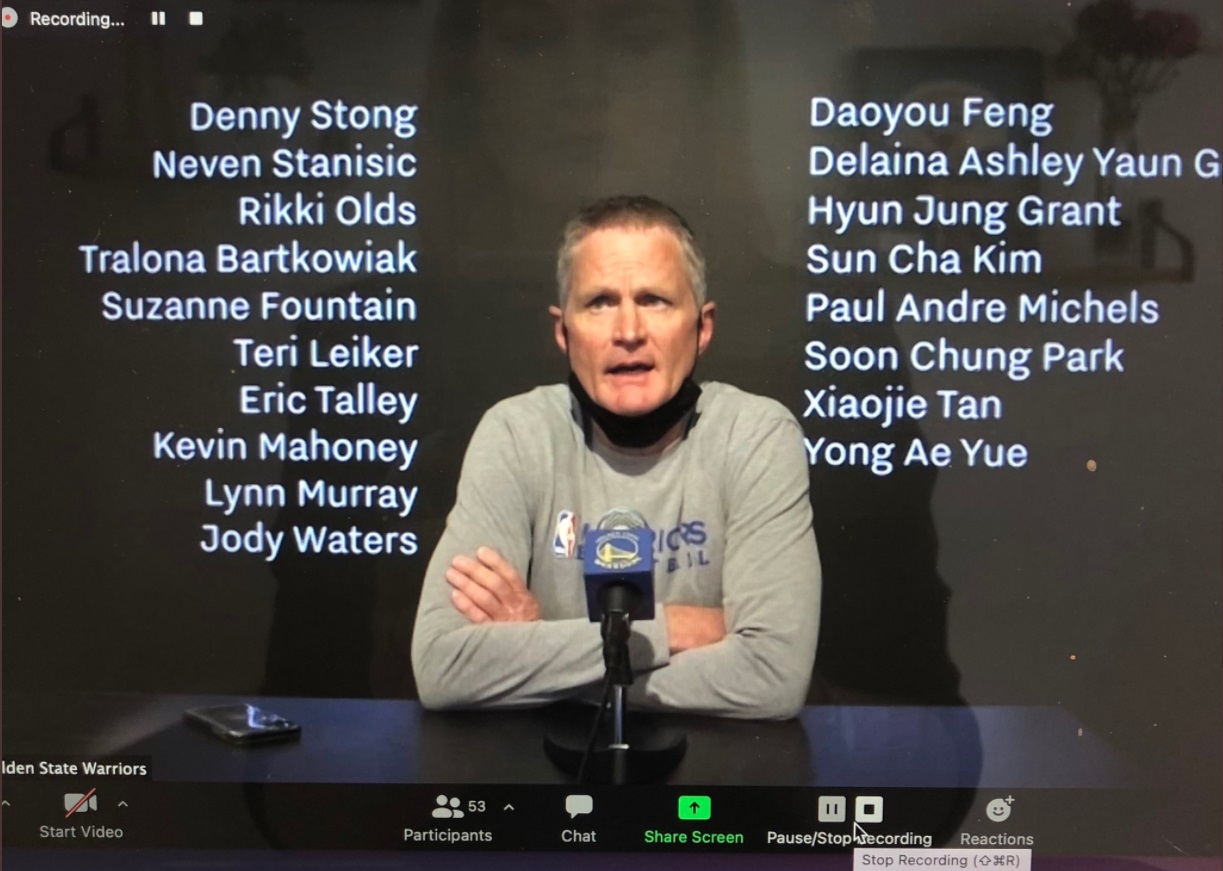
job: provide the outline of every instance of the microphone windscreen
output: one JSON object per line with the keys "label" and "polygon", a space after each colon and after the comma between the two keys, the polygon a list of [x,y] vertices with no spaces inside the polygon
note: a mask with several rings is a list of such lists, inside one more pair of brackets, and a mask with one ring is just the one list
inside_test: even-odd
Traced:
{"label": "microphone windscreen", "polygon": [[655,535],[651,529],[643,526],[634,528],[590,529],[586,536],[583,549],[584,577],[589,618],[594,621],[602,620],[603,604],[600,598],[601,591],[612,585],[620,585],[630,588],[632,604],[629,616],[634,620],[649,620],[654,618],[653,576]]}

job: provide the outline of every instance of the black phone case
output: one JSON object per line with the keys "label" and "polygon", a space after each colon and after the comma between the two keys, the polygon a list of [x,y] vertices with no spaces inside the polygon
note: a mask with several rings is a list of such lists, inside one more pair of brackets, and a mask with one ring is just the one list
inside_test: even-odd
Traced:
{"label": "black phone case", "polygon": [[222,705],[190,709],[184,713],[184,718],[192,725],[208,731],[216,737],[229,743],[240,745],[259,744],[290,740],[300,737],[301,729],[299,725],[276,714],[251,706],[268,718],[267,723],[258,727],[236,727],[218,717],[220,711],[231,711],[239,705]]}

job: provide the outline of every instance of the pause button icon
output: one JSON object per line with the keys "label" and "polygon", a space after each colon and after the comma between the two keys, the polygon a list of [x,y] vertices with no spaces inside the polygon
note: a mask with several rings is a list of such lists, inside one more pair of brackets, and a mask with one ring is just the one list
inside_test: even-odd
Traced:
{"label": "pause button icon", "polygon": [[151,17],[151,24],[155,26],[166,26],[166,13],[163,11],[154,11],[150,13]]}

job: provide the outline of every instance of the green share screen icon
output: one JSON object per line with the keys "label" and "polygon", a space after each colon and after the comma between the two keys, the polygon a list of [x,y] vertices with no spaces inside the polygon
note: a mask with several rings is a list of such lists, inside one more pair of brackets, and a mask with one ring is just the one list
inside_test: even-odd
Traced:
{"label": "green share screen icon", "polygon": [[679,797],[678,804],[678,818],[682,820],[708,820],[711,816],[711,800],[709,796],[684,795]]}

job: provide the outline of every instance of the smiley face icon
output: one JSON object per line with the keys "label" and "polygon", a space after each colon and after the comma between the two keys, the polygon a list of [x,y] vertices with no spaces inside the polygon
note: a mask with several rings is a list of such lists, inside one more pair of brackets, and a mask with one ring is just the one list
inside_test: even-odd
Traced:
{"label": "smiley face icon", "polygon": [[1008,819],[1011,813],[1011,806],[1006,799],[998,798],[989,802],[986,809],[987,815],[990,820],[997,823],[1001,823]]}

